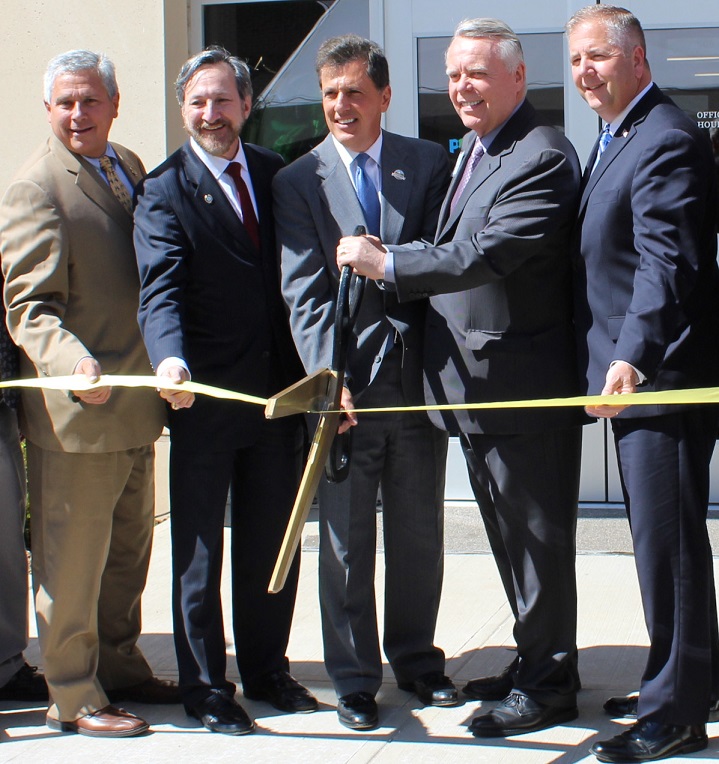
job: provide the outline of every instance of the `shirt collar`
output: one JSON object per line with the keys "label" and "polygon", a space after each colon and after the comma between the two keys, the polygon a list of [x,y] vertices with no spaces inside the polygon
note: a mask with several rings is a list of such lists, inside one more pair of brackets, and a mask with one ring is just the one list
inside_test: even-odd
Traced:
{"label": "shirt collar", "polygon": [[[116,153],[110,143],[108,142],[105,150],[104,155],[109,157],[115,160],[115,162],[119,165]],[[84,156],[83,158],[95,167],[98,171],[102,172],[100,164],[101,157],[90,157]]]}
{"label": "shirt collar", "polygon": [[525,99],[523,98],[517,106],[513,110],[504,122],[481,138],[478,135],[477,139],[485,152],[489,149],[494,140],[507,123],[523,104]]}
{"label": "shirt collar", "polygon": [[629,113],[639,101],[640,101],[653,85],[653,81],[651,81],[625,108],[616,118],[609,123],[609,131],[612,136],[614,136],[615,132],[619,129]]}
{"label": "shirt collar", "polygon": [[355,152],[348,149],[333,136],[331,136],[335,147],[345,167],[350,171],[350,166],[359,153],[366,153],[374,160],[378,167],[381,167],[381,153],[383,138],[382,130],[376,140],[365,152]]}
{"label": "shirt collar", "polygon": [[210,154],[206,151],[196,142],[194,138],[190,138],[190,144],[193,150],[199,158],[215,178],[219,180],[231,162],[237,162],[241,165],[243,173],[248,173],[248,167],[241,139],[239,142],[238,149],[234,158],[230,160]]}

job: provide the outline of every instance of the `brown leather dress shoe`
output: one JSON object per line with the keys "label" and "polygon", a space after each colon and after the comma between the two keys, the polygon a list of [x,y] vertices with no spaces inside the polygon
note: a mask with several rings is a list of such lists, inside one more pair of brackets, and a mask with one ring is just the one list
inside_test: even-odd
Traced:
{"label": "brown leather dress shoe", "polygon": [[182,702],[178,685],[174,681],[162,679],[153,676],[139,684],[128,687],[106,690],[106,694],[111,703],[124,702],[136,702],[145,704],[166,705],[178,704]]}
{"label": "brown leather dress shoe", "polygon": [[149,725],[146,721],[122,709],[109,705],[102,709],[72,721],[62,721],[49,717],[45,720],[50,729],[63,732],[70,732],[91,737],[128,737],[142,734],[148,731]]}

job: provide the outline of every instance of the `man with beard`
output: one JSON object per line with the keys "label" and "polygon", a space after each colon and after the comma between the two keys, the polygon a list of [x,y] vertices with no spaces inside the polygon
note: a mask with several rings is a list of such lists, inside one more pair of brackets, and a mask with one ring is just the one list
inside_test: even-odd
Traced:
{"label": "man with beard", "polygon": [[[139,322],[156,375],[178,382],[190,379],[267,398],[301,376],[279,288],[272,215],[271,181],[283,160],[271,151],[240,142],[239,135],[251,109],[251,81],[247,65],[221,48],[210,48],[186,61],[178,77],[176,91],[189,141],[150,174],[138,192],[135,219],[135,245],[142,283]],[[171,432],[170,481],[173,555],[173,613],[180,686],[186,711],[214,732],[237,735],[252,731],[254,724],[234,698],[235,685],[226,680],[226,656],[220,593],[220,581],[226,499],[231,485],[232,583],[233,624],[237,661],[245,697],[267,701],[284,712],[316,711],[317,700],[290,676],[285,654],[295,600],[299,559],[295,559],[283,592],[271,596],[266,590],[299,482],[303,444],[302,422],[297,416],[268,422],[258,407],[193,395],[181,390],[161,393],[171,405],[168,418]]]}

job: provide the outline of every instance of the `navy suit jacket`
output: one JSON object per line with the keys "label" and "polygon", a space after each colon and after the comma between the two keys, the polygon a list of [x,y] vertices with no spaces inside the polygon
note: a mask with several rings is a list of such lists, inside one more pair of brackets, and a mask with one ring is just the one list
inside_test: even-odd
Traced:
{"label": "navy suit jacket", "polygon": [[[186,359],[193,380],[267,398],[303,375],[290,334],[285,307],[281,298],[272,213],[271,181],[284,162],[278,154],[252,144],[243,144],[257,204],[262,249],[258,252],[225,194],[188,142],[151,173],[138,189],[135,216],[135,245],[141,280],[139,321],[153,368],[170,355]],[[192,408],[169,413],[174,448],[223,450],[251,445],[264,421],[264,411],[258,406],[198,396]]]}
{"label": "navy suit jacket", "polygon": [[[430,296],[425,347],[425,393],[428,403],[463,403],[559,397],[578,393],[572,319],[570,235],[576,212],[580,180],[580,166],[571,143],[555,129],[539,125],[535,110],[526,100],[500,131],[478,165],[452,211],[450,202],[476,138],[474,131],[464,138],[462,153],[442,209],[434,245],[418,241],[403,247],[389,247],[394,253],[396,287],[400,301]],[[583,420],[577,410],[522,410],[431,412],[430,417],[439,428],[470,433],[522,433],[569,426]]]}
{"label": "navy suit jacket", "polygon": [[[588,393],[600,393],[611,361],[620,360],[630,363],[648,378],[643,390],[662,390],[719,385],[719,273],[716,262],[717,246],[714,217],[717,206],[717,185],[710,144],[704,133],[654,85],[627,116],[593,172],[585,171],[576,242],[576,311],[581,375]],[[651,416],[667,412],[667,407],[630,407],[619,416]]]}

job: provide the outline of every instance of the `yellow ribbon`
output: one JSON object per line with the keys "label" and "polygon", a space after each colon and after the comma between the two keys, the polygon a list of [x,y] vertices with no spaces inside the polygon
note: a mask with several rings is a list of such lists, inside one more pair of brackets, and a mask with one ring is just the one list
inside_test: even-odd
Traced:
{"label": "yellow ribbon", "polygon": [[61,390],[83,391],[99,387],[148,387],[157,389],[180,390],[214,397],[266,406],[266,399],[212,386],[190,381],[186,381],[178,384],[156,376],[103,375],[95,382],[91,382],[83,375],[62,376],[16,380],[7,380],[0,383],[0,389],[13,387]]}
{"label": "yellow ribbon", "polygon": [[[535,399],[493,402],[430,405],[398,407],[357,408],[356,413],[369,413],[497,409],[540,408],[610,405],[635,405],[702,404],[719,403],[719,387],[651,392],[628,393],[620,395],[606,395],[577,396],[564,398]],[[103,375],[95,382],[91,382],[83,375],[64,376],[0,381],[0,389],[16,387],[61,390],[87,390],[97,387],[148,387],[157,389],[180,390],[227,400],[234,400],[257,405],[266,406],[268,399],[263,398],[191,381],[186,381],[179,384],[154,376]],[[334,413],[338,412],[309,409],[307,413]]]}

